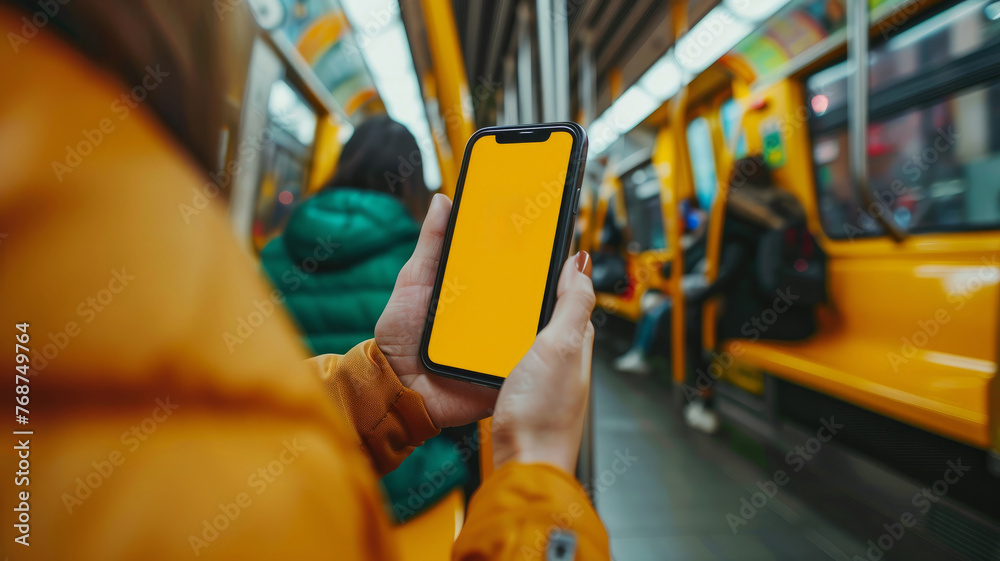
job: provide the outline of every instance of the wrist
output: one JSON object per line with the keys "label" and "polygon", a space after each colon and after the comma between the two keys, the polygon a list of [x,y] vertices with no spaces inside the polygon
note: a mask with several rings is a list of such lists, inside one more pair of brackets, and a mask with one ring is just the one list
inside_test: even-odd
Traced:
{"label": "wrist", "polygon": [[552,465],[572,475],[576,470],[576,466],[579,449],[579,443],[570,438],[562,437],[538,435],[511,435],[494,433],[493,444],[493,461],[495,470],[508,463],[516,463],[531,464],[538,463]]}

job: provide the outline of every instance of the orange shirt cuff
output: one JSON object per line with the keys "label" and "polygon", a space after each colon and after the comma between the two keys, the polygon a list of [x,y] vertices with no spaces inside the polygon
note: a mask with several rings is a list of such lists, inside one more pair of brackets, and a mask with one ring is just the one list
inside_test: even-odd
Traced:
{"label": "orange shirt cuff", "polygon": [[439,429],[431,421],[421,395],[403,386],[374,340],[368,340],[354,347],[343,356],[325,355],[312,359],[318,366],[328,394],[334,404],[354,426],[362,447],[367,451],[377,471],[382,474],[392,471],[420,444],[439,433]]}

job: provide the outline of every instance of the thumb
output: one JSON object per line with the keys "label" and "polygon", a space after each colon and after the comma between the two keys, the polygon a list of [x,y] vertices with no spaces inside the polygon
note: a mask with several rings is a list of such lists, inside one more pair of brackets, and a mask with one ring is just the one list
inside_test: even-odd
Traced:
{"label": "thumb", "polygon": [[551,336],[580,338],[584,335],[596,302],[593,286],[589,273],[591,269],[591,258],[586,252],[579,252],[564,263],[563,269],[558,283],[557,300],[553,314],[549,324],[544,328],[543,332],[549,332]]}
{"label": "thumb", "polygon": [[407,264],[411,274],[409,280],[411,284],[433,286],[441,256],[452,206],[451,200],[445,195],[439,193],[433,197],[421,229],[415,250]]}

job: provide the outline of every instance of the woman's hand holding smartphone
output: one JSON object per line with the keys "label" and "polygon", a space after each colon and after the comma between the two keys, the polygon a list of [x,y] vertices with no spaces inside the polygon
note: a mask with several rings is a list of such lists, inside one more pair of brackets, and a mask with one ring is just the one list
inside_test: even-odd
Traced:
{"label": "woman's hand holding smartphone", "polygon": [[576,464],[589,390],[594,329],[589,320],[595,302],[588,254],[582,253],[567,259],[586,156],[586,132],[573,122],[519,127],[492,127],[475,132],[467,145],[453,209],[447,198],[437,194],[425,220],[415,253],[400,273],[391,298],[375,330],[376,341],[403,385],[421,394],[432,421],[439,427],[462,425],[494,414],[494,463],[498,466],[509,461],[550,463],[571,472]]}
{"label": "woman's hand holding smartphone", "polygon": [[423,364],[431,371],[443,376],[499,388],[528,350],[553,313],[560,274],[570,248],[587,150],[586,132],[574,122],[524,126],[483,128],[472,135],[466,148],[456,188],[454,204],[443,245],[439,269],[431,300],[421,348]]}
{"label": "woman's hand holding smartphone", "polygon": [[399,275],[392,296],[375,329],[376,342],[402,383],[422,396],[432,421],[439,427],[460,426],[494,414],[494,459],[496,468],[508,461],[545,462],[573,473],[578,453],[590,382],[590,363],[593,341],[593,327],[589,322],[595,299],[589,276],[591,267],[589,258],[584,252],[569,259],[562,268],[552,320],[538,335],[528,352],[511,373],[499,394],[496,390],[439,376],[426,369],[420,358],[421,337],[434,285],[452,203],[443,195],[435,195],[424,223],[415,252]]}

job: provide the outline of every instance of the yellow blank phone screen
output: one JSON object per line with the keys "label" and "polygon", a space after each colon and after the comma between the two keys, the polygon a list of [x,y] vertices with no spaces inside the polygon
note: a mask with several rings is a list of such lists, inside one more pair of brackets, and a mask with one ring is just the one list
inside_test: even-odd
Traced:
{"label": "yellow blank phone screen", "polygon": [[536,337],[573,140],[569,132],[554,131],[546,141],[522,143],[498,143],[494,136],[485,136],[477,140],[472,148],[438,303],[429,340],[428,356],[435,363],[505,378],[528,350]]}

